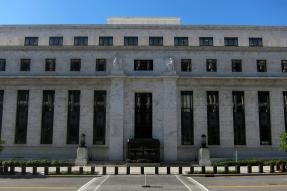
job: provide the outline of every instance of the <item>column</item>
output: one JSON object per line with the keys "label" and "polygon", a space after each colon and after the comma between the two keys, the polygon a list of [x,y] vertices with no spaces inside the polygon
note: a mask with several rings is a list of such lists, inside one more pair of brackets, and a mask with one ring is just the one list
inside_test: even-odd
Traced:
{"label": "column", "polygon": [[176,161],[177,159],[177,90],[176,77],[165,77],[163,80],[163,94],[162,99],[163,97],[163,137],[164,157],[164,161]]}
{"label": "column", "polygon": [[4,91],[3,110],[2,129],[2,138],[1,138],[5,143],[5,145],[10,146],[14,144],[15,131],[16,119],[16,112],[17,94],[17,90],[11,89],[5,89]]}
{"label": "column", "polygon": [[28,114],[28,118],[27,137],[27,145],[31,146],[35,146],[40,145],[41,131],[41,127],[42,107],[42,103],[43,95],[42,90],[35,90],[31,89],[29,92],[29,99]]}
{"label": "column", "polygon": [[53,145],[58,146],[62,146],[66,145],[67,131],[67,119],[68,99],[68,91],[66,90],[59,89],[55,91],[55,95],[54,114],[54,120],[53,139]]}
{"label": "column", "polygon": [[110,106],[109,104],[110,109],[109,114],[110,112],[110,125],[109,150],[110,152],[109,157],[111,161],[122,161],[123,159],[123,141],[124,115],[124,79],[120,77],[115,77],[111,79],[110,92]]}
{"label": "column", "polygon": [[233,109],[232,96],[232,92],[227,90],[220,90],[219,93],[219,112],[220,124],[219,122],[220,128],[220,145],[223,147],[233,147],[234,145],[234,141],[233,122]]}

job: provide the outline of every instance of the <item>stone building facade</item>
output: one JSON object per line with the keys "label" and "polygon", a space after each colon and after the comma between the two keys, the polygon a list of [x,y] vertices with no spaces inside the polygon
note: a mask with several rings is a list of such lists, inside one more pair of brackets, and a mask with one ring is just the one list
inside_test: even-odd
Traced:
{"label": "stone building facade", "polygon": [[109,18],[109,23],[101,25],[21,25],[0,27],[0,90],[1,138],[5,143],[0,158],[39,158],[74,159],[80,134],[85,132],[90,160],[123,161],[126,157],[128,139],[136,137],[159,139],[161,146],[161,161],[196,161],[202,134],[206,134],[212,159],[233,158],[236,149],[239,158],[270,158],[287,156],[278,150],[280,133],[286,131],[287,109],[287,27],[247,26],[209,26],[181,25],[177,18],[146,19],[126,18]]}

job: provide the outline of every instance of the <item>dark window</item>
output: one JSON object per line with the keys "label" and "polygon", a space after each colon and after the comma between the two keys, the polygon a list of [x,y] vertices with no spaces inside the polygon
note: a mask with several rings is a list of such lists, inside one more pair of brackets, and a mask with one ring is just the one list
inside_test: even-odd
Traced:
{"label": "dark window", "polygon": [[93,133],[93,144],[105,144],[106,120],[106,91],[95,91],[94,94],[94,114]]}
{"label": "dark window", "polygon": [[138,46],[138,37],[124,37],[124,46]]}
{"label": "dark window", "polygon": [[67,132],[67,144],[78,144],[79,142],[79,131],[80,113],[80,91],[78,90],[70,90],[68,94],[68,113]]}
{"label": "dark window", "polygon": [[194,136],[193,117],[193,92],[191,91],[185,91],[181,92],[181,139],[182,145],[190,145],[194,144]]}
{"label": "dark window", "polygon": [[71,59],[70,71],[80,71],[81,69],[81,59]]}
{"label": "dark window", "polygon": [[4,90],[0,90],[0,139],[1,141],[1,136],[2,124],[3,110],[3,106],[4,94]]}
{"label": "dark window", "polygon": [[152,46],[163,46],[163,37],[149,37],[149,45]]}
{"label": "dark window", "polygon": [[46,59],[45,62],[45,71],[55,71],[56,67],[56,59]]}
{"label": "dark window", "polygon": [[106,59],[96,59],[96,71],[106,71]]}
{"label": "dark window", "polygon": [[174,37],[174,46],[188,46],[188,37]]}
{"label": "dark window", "polygon": [[249,38],[249,46],[252,47],[262,47],[263,45],[262,38]]}
{"label": "dark window", "polygon": [[0,71],[5,71],[6,67],[6,59],[0,59]]}
{"label": "dark window", "polygon": [[284,105],[284,111],[285,125],[285,132],[287,132],[287,91],[284,91],[283,93],[283,97],[284,101],[283,99]]}
{"label": "dark window", "polygon": [[20,66],[20,71],[30,71],[30,69],[31,59],[21,59]]}
{"label": "dark window", "polygon": [[257,60],[257,71],[260,72],[267,72],[267,67],[266,60]]}
{"label": "dark window", "polygon": [[15,144],[26,144],[27,134],[28,115],[29,94],[29,91],[27,90],[20,90],[18,91],[17,102],[16,120],[15,137]]}
{"label": "dark window", "polygon": [[134,60],[134,70],[137,71],[152,71],[153,69],[153,60]]}
{"label": "dark window", "polygon": [[102,46],[113,46],[113,37],[99,37],[99,45]]}
{"label": "dark window", "polygon": [[41,136],[41,144],[52,144],[53,136],[53,130],[54,112],[54,103],[55,91],[51,90],[44,90],[43,93],[42,112],[42,117]]}
{"label": "dark window", "polygon": [[259,115],[259,120],[260,138],[260,144],[263,145],[271,145],[271,132],[270,113],[270,104],[269,100],[270,100],[269,96],[269,92],[265,92],[265,91],[263,92],[258,92],[258,97]]}
{"label": "dark window", "polygon": [[181,59],[181,71],[184,72],[191,72],[192,70],[192,60],[190,59]]}
{"label": "dark window", "polygon": [[88,37],[74,37],[74,46],[88,46]]}
{"label": "dark window", "polygon": [[234,145],[245,145],[246,143],[245,124],[245,120],[244,101],[244,92],[240,91],[234,91],[233,93],[232,91],[233,99],[233,119],[234,137]]}
{"label": "dark window", "polygon": [[38,37],[25,37],[25,46],[38,46]]}
{"label": "dark window", "polygon": [[218,91],[208,91],[207,94],[207,117],[208,135],[208,144],[211,145],[219,145],[220,143],[220,136],[219,117],[219,100]]}
{"label": "dark window", "polygon": [[52,46],[62,46],[63,44],[63,37],[50,37],[49,40],[49,45]]}
{"label": "dark window", "polygon": [[216,72],[217,70],[217,60],[215,59],[207,59],[206,62],[206,71],[209,72]]}
{"label": "dark window", "polygon": [[199,40],[199,45],[202,46],[213,46],[213,37],[200,37]]}
{"label": "dark window", "polygon": [[232,59],[231,63],[232,61],[232,72],[242,72],[242,61],[239,59]]}
{"label": "dark window", "polygon": [[238,38],[236,37],[226,37],[225,36],[224,41],[225,46],[238,46]]}
{"label": "dark window", "polygon": [[282,60],[281,62],[282,68],[282,72],[287,72],[287,60]]}

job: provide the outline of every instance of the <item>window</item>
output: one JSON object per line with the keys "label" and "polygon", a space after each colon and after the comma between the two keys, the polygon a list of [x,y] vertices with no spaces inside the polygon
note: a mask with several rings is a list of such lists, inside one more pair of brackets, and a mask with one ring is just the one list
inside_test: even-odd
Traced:
{"label": "window", "polygon": [[259,120],[260,138],[260,144],[263,145],[271,145],[271,132],[270,113],[270,104],[269,100],[270,100],[269,96],[269,92],[264,91],[262,92],[258,92],[258,98],[259,116]]}
{"label": "window", "polygon": [[249,46],[252,47],[262,47],[263,45],[262,38],[249,38]]}
{"label": "window", "polygon": [[181,141],[182,145],[193,145],[194,143],[194,136],[193,117],[193,92],[191,91],[182,91],[181,94]]}
{"label": "window", "polygon": [[50,37],[49,40],[49,45],[52,46],[62,46],[63,44],[63,37]]}
{"label": "window", "polygon": [[207,72],[216,72],[217,70],[217,60],[215,59],[207,59],[206,62],[206,68]]}
{"label": "window", "polygon": [[200,37],[199,40],[199,45],[202,46],[213,46],[213,37]]}
{"label": "window", "polygon": [[84,37],[74,37],[74,46],[88,46],[88,37],[84,36],[86,37],[82,36]]}
{"label": "window", "polygon": [[208,91],[207,94],[207,122],[208,144],[211,145],[219,145],[220,143],[220,138],[219,119],[219,100],[218,91]]}
{"label": "window", "polygon": [[55,91],[51,90],[44,90],[43,93],[42,112],[42,116],[41,133],[41,144],[52,144],[53,136],[53,129],[54,111],[54,107]]}
{"label": "window", "polygon": [[233,101],[233,119],[234,137],[234,145],[245,145],[246,143],[245,125],[245,121],[244,102],[244,92],[240,91],[234,91],[233,93],[232,91]]}
{"label": "window", "polygon": [[163,37],[149,37],[149,45],[152,46],[163,46]]}
{"label": "window", "polygon": [[231,63],[232,61],[232,72],[242,72],[242,61],[239,59],[232,59]]}
{"label": "window", "polygon": [[287,91],[284,91],[283,94],[283,99],[284,107],[284,111],[285,125],[285,132],[287,132]]}
{"label": "window", "polygon": [[188,37],[174,37],[174,46],[188,46]]}
{"label": "window", "polygon": [[45,62],[45,71],[55,71],[56,67],[56,59],[46,59]]}
{"label": "window", "polygon": [[80,71],[81,69],[81,59],[71,59],[70,71]]}
{"label": "window", "polygon": [[105,144],[105,140],[106,116],[106,91],[95,91],[94,94],[94,114],[93,133],[93,144],[97,144],[101,145]]}
{"label": "window", "polygon": [[21,59],[20,66],[20,71],[30,71],[30,69],[31,59]]}
{"label": "window", "polygon": [[282,60],[281,62],[282,68],[282,72],[287,72],[287,60]]}
{"label": "window", "polygon": [[38,37],[25,37],[25,46],[38,46]]}
{"label": "window", "polygon": [[134,70],[137,71],[152,71],[153,69],[153,60],[134,60]]}
{"label": "window", "polygon": [[16,118],[15,137],[15,144],[26,144],[27,137],[27,133],[28,115],[29,95],[29,91],[27,90],[18,90],[17,101]]}
{"label": "window", "polygon": [[67,131],[67,144],[78,144],[79,142],[79,131],[80,113],[80,91],[78,90],[70,90],[68,93],[68,112]]}
{"label": "window", "polygon": [[266,60],[257,60],[257,72],[267,72],[267,67]]}
{"label": "window", "polygon": [[99,45],[102,46],[113,46],[113,37],[99,37]]}
{"label": "window", "polygon": [[0,71],[5,71],[6,67],[6,59],[0,59]]}
{"label": "window", "polygon": [[192,60],[190,59],[181,59],[181,71],[184,72],[191,72],[192,70]]}
{"label": "window", "polygon": [[96,71],[106,71],[106,59],[96,59]]}
{"label": "window", "polygon": [[3,104],[4,94],[4,90],[0,90],[0,139],[1,137],[2,125],[3,111]]}
{"label": "window", "polygon": [[124,37],[124,46],[138,46],[138,37]]}
{"label": "window", "polygon": [[224,41],[225,46],[238,46],[238,38],[236,37],[226,37],[225,36]]}

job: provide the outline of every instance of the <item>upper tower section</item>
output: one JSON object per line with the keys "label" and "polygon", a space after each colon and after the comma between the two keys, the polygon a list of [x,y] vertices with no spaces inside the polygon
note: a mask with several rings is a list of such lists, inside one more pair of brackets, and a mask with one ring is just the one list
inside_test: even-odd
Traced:
{"label": "upper tower section", "polygon": [[127,25],[180,25],[180,18],[178,17],[108,17],[107,20],[107,24],[111,24],[122,25],[120,24]]}

